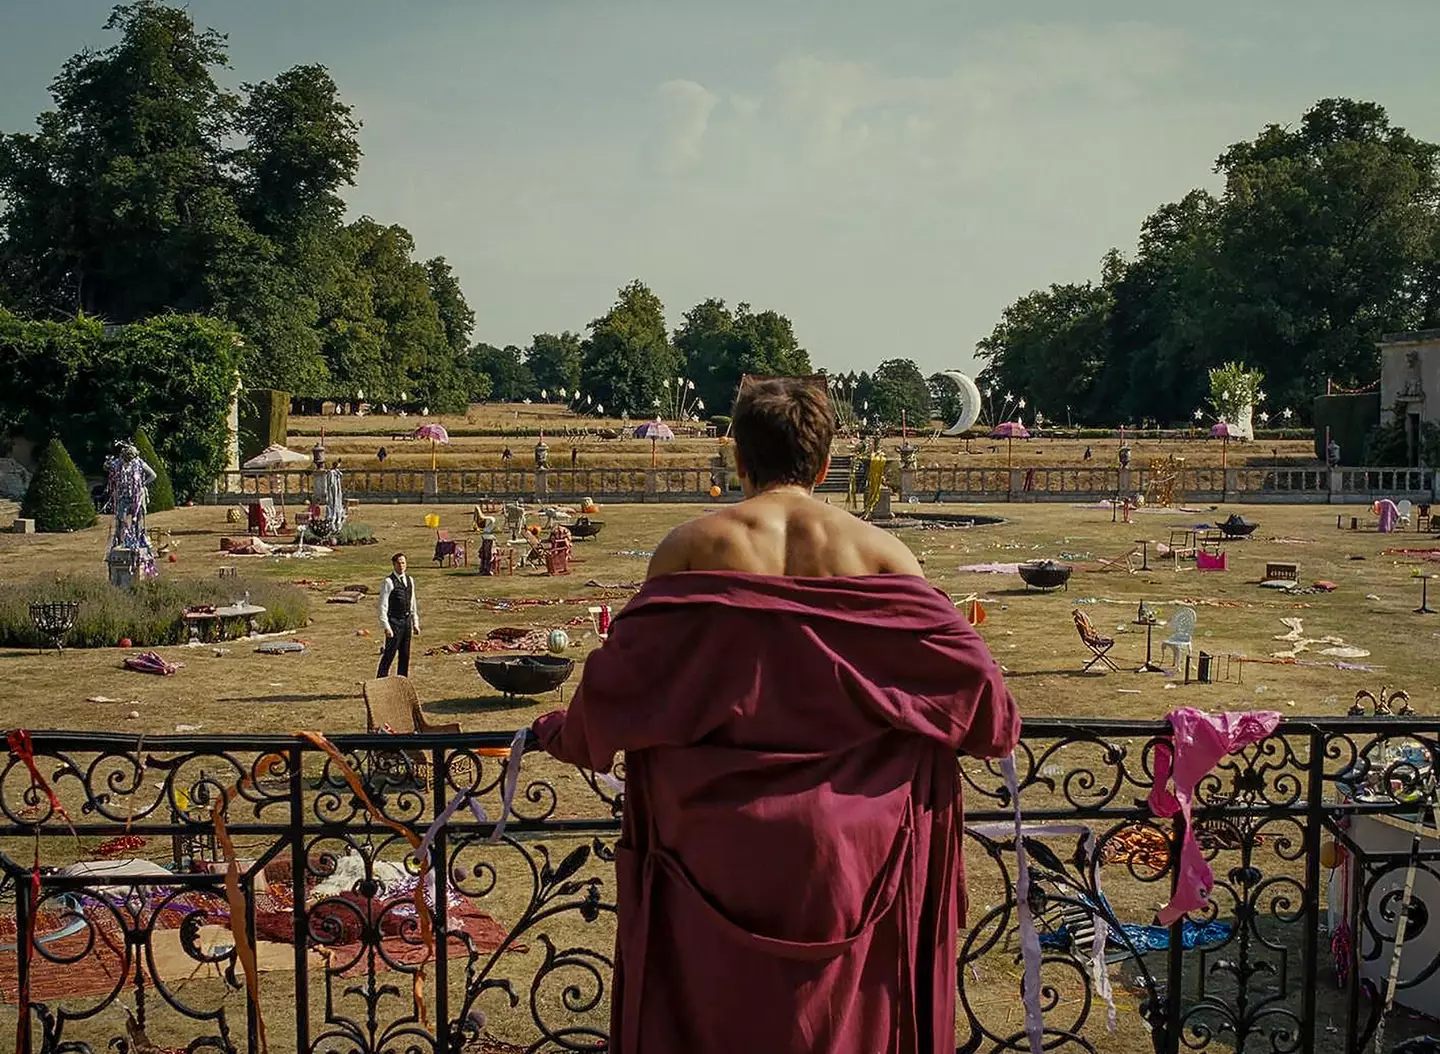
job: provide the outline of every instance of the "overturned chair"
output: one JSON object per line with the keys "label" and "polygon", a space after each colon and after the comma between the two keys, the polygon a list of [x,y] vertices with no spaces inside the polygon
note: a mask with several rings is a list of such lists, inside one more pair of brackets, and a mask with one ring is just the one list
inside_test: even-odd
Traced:
{"label": "overturned chair", "polygon": [[1073,614],[1075,626],[1082,642],[1092,652],[1092,658],[1084,667],[1082,672],[1088,671],[1099,662],[1112,671],[1118,671],[1118,666],[1109,658],[1107,653],[1115,644],[1114,638],[1099,635],[1085,612],[1075,607]]}

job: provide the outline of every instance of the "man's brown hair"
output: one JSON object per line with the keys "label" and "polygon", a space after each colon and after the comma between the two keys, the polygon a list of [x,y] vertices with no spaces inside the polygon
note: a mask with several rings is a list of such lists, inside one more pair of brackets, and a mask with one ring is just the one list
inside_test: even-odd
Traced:
{"label": "man's brown hair", "polygon": [[732,426],[739,461],[751,483],[757,487],[787,484],[814,487],[828,458],[835,429],[835,419],[824,384],[807,377],[780,377],[743,383],[733,409]]}

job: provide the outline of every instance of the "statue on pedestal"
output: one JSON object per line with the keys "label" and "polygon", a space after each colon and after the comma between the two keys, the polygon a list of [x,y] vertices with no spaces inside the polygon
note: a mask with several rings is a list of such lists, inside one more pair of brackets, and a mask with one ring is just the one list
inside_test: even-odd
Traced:
{"label": "statue on pedestal", "polygon": [[128,585],[137,577],[154,578],[158,574],[154,552],[146,530],[145,518],[148,502],[148,487],[157,477],[156,472],[139,455],[137,448],[132,443],[122,442],[117,444],[115,453],[105,459],[104,464],[107,473],[109,505],[114,515],[113,527],[107,554],[107,563],[112,583]]}

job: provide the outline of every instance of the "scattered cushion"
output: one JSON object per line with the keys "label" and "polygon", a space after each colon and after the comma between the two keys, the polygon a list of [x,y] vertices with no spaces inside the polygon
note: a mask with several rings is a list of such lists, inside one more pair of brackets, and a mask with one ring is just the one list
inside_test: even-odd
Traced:
{"label": "scattered cushion", "polygon": [[261,644],[255,648],[257,653],[266,654],[275,654],[296,653],[305,651],[306,647],[303,643],[296,641],[269,641]]}

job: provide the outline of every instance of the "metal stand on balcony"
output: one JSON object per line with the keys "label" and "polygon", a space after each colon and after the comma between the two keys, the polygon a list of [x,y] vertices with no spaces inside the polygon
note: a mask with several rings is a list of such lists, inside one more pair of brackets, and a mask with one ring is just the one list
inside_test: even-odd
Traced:
{"label": "metal stand on balcony", "polygon": [[76,601],[63,601],[61,602],[32,602],[29,606],[31,620],[42,640],[59,653],[63,651],[64,640],[75,624],[80,604]]}

